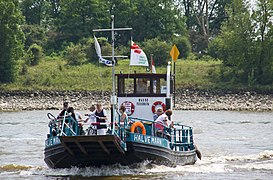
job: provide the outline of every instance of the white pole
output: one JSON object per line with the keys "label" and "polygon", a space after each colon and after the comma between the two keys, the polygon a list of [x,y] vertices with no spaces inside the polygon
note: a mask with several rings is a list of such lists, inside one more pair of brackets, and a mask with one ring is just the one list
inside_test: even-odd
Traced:
{"label": "white pole", "polygon": [[170,82],[170,77],[171,65],[170,64],[172,63],[168,62],[167,69],[167,97],[170,98],[170,87],[171,89],[170,85],[171,87]]}
{"label": "white pole", "polygon": [[112,38],[112,93],[111,104],[112,108],[111,106],[112,113],[111,111],[112,117],[112,127],[111,125],[112,130],[112,134],[114,134],[114,129],[116,128],[114,128],[116,120],[115,118],[116,114],[116,102],[115,85],[115,67],[114,50],[114,37],[115,39],[114,34],[114,15],[111,15],[112,25],[112,32],[111,30]]}
{"label": "white pole", "polygon": [[115,66],[114,51],[114,15],[111,15],[112,25],[112,32],[111,30],[112,38],[112,86],[113,98],[115,95]]}

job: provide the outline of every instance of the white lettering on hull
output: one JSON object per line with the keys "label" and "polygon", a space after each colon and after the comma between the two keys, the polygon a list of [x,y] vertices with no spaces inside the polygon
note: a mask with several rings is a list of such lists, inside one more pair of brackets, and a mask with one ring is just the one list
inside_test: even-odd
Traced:
{"label": "white lettering on hull", "polygon": [[134,134],[133,139],[134,141],[148,144],[161,145],[162,145],[162,139],[159,138],[146,135],[145,136],[141,134]]}

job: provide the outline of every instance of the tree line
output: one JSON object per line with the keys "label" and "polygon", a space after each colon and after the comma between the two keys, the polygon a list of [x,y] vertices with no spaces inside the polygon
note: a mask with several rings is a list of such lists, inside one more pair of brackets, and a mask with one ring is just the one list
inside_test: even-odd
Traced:
{"label": "tree line", "polygon": [[[200,58],[207,56],[221,60],[224,68],[221,73],[221,80],[245,83],[249,85],[273,85],[273,30],[272,26],[273,8],[273,0],[256,0],[255,5],[250,5],[248,0],[140,0],[136,1],[128,0],[0,0],[0,82],[13,82],[18,74],[18,60],[21,59],[25,62],[24,67],[37,65],[42,54],[49,55],[55,54],[65,57],[70,65],[79,65],[86,62],[97,61],[93,43],[93,29],[104,28],[110,28],[111,24],[110,15],[115,15],[115,27],[133,27],[133,32],[116,32],[116,50],[123,55],[129,54],[129,40],[133,37],[134,42],[139,42],[147,54],[154,54],[155,62],[159,65],[166,63],[169,58],[170,47],[174,42],[182,53],[180,58],[187,58],[191,53]],[[96,37],[107,37],[99,39],[103,52],[110,55],[110,33],[96,33]]]}

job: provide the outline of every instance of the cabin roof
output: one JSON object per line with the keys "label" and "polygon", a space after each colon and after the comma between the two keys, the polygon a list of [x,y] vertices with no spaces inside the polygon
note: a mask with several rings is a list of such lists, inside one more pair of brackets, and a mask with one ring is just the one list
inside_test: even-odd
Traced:
{"label": "cabin roof", "polygon": [[114,75],[118,77],[131,78],[166,78],[166,74],[160,74],[144,73],[133,73],[131,74],[116,74]]}

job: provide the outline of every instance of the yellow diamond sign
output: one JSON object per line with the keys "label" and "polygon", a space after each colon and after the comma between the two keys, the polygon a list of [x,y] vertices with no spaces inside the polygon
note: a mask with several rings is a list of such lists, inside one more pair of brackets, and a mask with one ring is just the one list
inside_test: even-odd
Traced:
{"label": "yellow diamond sign", "polygon": [[170,54],[172,58],[173,61],[175,62],[177,60],[180,53],[178,49],[175,44],[174,44],[170,52]]}

